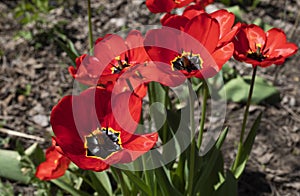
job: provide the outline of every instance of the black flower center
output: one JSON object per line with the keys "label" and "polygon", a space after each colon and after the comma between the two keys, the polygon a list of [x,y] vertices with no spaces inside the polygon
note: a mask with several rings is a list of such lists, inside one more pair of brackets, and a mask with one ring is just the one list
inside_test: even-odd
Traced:
{"label": "black flower center", "polygon": [[247,57],[258,61],[261,62],[267,57],[260,53],[252,52],[254,53],[249,53],[248,52]]}
{"label": "black flower center", "polygon": [[86,156],[89,157],[95,157],[103,159],[107,158],[118,151],[122,149],[121,144],[120,137],[120,133],[110,128],[103,128],[100,130],[99,128],[95,130],[89,135],[85,136],[85,140]]}
{"label": "black flower center", "polygon": [[182,54],[181,55],[176,57],[175,59],[171,61],[171,66],[172,64],[173,69],[180,70],[186,70],[187,72],[191,72],[195,70],[200,70],[202,67],[203,61],[201,58],[199,54],[194,54],[191,52],[182,52]]}
{"label": "black flower center", "polygon": [[264,55],[261,50],[261,44],[256,44],[256,48],[257,47],[256,51],[250,51],[247,53],[247,57],[255,60],[261,62],[268,57],[266,56],[268,55]]}

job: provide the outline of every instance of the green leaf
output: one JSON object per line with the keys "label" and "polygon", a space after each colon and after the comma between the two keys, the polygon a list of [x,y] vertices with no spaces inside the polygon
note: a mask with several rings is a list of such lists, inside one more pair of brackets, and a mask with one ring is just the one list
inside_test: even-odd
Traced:
{"label": "green leaf", "polygon": [[[171,179],[170,174],[169,176],[168,170],[165,169],[165,166],[164,166],[154,169],[155,174],[157,182],[159,186],[161,191],[162,191],[163,195],[167,195],[178,196],[182,195],[173,185]],[[161,160],[163,160],[163,158],[161,154],[157,151],[156,150],[152,150],[151,153],[151,159],[154,165],[160,164]]]}
{"label": "green leaf", "polygon": [[[254,91],[252,97],[252,103],[256,103],[257,104],[263,102],[261,101],[265,101],[270,104],[274,104],[279,102],[280,100],[280,93],[274,86],[269,83],[264,79],[260,77],[256,77],[254,87]],[[244,77],[244,78],[250,88],[250,85],[251,79],[248,75],[248,77]]]}
{"label": "green leaf", "polygon": [[35,166],[37,166],[45,160],[45,155],[43,151],[40,147],[38,143],[36,142],[26,149],[24,153],[31,159]]}
{"label": "green leaf", "polygon": [[230,4],[230,0],[221,0],[221,4],[222,3],[227,6],[231,5]]}
{"label": "green leaf", "polygon": [[5,183],[1,182],[1,178],[0,180],[0,184],[1,196],[13,196],[14,194],[13,187],[9,182]]}
{"label": "green leaf", "polygon": [[146,183],[137,176],[130,171],[126,170],[123,170],[123,173],[127,175],[130,180],[140,188],[140,190],[144,192],[145,194],[150,195],[151,195],[151,191]]}
{"label": "green leaf", "polygon": [[55,179],[50,181],[62,189],[68,192],[74,196],[90,196],[91,194],[84,192],[80,190],[75,189],[75,188],[63,181],[59,179]]}
{"label": "green leaf", "polygon": [[252,23],[258,26],[260,26],[264,23],[263,22],[261,18],[257,18],[253,21],[252,22]]}
{"label": "green leaf", "polygon": [[168,177],[164,168],[162,167],[158,167],[160,168],[155,169],[155,173],[157,178],[157,181],[160,186],[159,186],[164,194],[165,195],[169,195],[178,196],[182,195],[179,191],[175,189],[175,188],[172,184],[169,177]]}
{"label": "green leaf", "polygon": [[235,17],[236,17],[236,21],[243,22],[243,16],[242,18],[243,12],[238,5],[236,5],[231,7],[226,8],[227,10],[228,11],[234,13]]}
{"label": "green leaf", "polygon": [[110,180],[108,175],[107,172],[103,171],[104,172],[96,172],[95,174],[98,179],[101,183],[106,189],[107,193],[110,195],[112,195],[112,189]]}
{"label": "green leaf", "polygon": [[168,128],[165,123],[165,107],[160,107],[162,106],[166,106],[168,96],[166,96],[167,88],[166,89],[159,83],[155,82],[151,82],[149,85],[148,89],[150,101],[151,107],[152,105],[150,112],[152,120],[158,129],[159,129],[158,132],[161,139],[164,142],[168,141],[171,137],[172,136],[168,134]]}
{"label": "green leaf", "polygon": [[10,179],[23,183],[28,184],[31,178],[31,177],[24,172],[26,172],[26,168],[21,168],[21,158],[22,158],[18,152],[9,150],[2,150],[1,148],[0,153],[0,176],[6,178]]}
{"label": "green leaf", "polygon": [[192,87],[195,92],[198,92],[203,84],[203,81],[201,79],[194,77],[192,79],[191,77]]}
{"label": "green leaf", "polygon": [[[188,120],[186,119],[181,119],[181,114],[182,110],[167,110],[167,123],[169,126],[169,133],[167,134],[171,135],[173,140],[168,141],[168,145],[164,145],[163,148],[163,157],[178,156],[179,152],[183,152],[186,147],[190,142],[190,137],[189,132],[183,131],[181,131],[177,132],[179,128],[182,130],[187,130],[189,129],[188,124]],[[166,166],[172,170],[172,168],[174,168],[173,164],[177,164],[176,170],[175,171],[171,171],[171,178],[174,185],[180,192],[184,192],[185,187],[184,174],[184,170],[186,157],[186,153],[181,153],[178,164],[174,159],[174,161],[167,164]],[[173,153],[172,155],[169,153]],[[186,146],[182,145],[185,144]],[[181,127],[178,126],[180,125]]]}
{"label": "green leaf", "polygon": [[[110,183],[108,185],[107,183],[107,179],[105,179],[109,176],[105,175],[107,173],[105,172],[98,172],[88,171],[88,174],[91,179],[92,184],[94,189],[100,194],[104,196],[107,196],[112,194],[112,191]],[[105,183],[102,183],[103,182]]]}
{"label": "green leaf", "polygon": [[177,166],[175,171],[171,173],[171,175],[172,181],[175,187],[182,193],[184,193],[185,189],[185,177],[184,172],[186,160],[186,153],[182,153],[180,156]]}
{"label": "green leaf", "polygon": [[264,23],[263,26],[264,31],[267,31],[271,29],[272,28],[274,27],[266,23]]}
{"label": "green leaf", "polygon": [[257,25],[261,27],[263,29],[265,30],[263,31],[267,31],[271,29],[272,28],[274,27],[269,24],[264,22],[263,22],[261,18],[256,18],[256,19],[252,21],[252,23]]}
{"label": "green leaf", "polygon": [[[226,83],[232,79],[236,78],[238,73],[237,73],[236,69],[231,67],[227,64],[224,64],[221,71],[222,75],[219,77],[216,78],[219,78],[219,81],[217,86],[220,87],[217,89],[220,89],[224,83],[224,82]],[[216,85],[214,81],[213,85]],[[211,78],[214,79],[215,77]]]}
{"label": "green leaf", "polygon": [[224,142],[228,132],[228,127],[226,127],[221,133],[218,139],[219,140],[217,140],[215,145],[217,149],[221,149],[222,146]]}
{"label": "green leaf", "polygon": [[231,172],[230,170],[227,170],[226,174],[226,178],[225,178],[223,183],[216,189],[215,195],[218,196],[230,195],[231,196],[236,196],[239,194],[237,193],[238,187],[238,181],[235,177]]}
{"label": "green leaf", "polygon": [[198,192],[202,193],[200,194],[210,195],[213,193],[215,184],[218,183],[218,179],[219,173],[223,173],[224,168],[223,163],[223,158],[220,149],[225,139],[228,132],[228,128],[225,128],[221,134],[213,147],[207,154],[202,157],[201,167],[200,174],[197,179],[199,180],[195,183],[194,196]]}
{"label": "green leaf", "polygon": [[259,115],[252,126],[250,131],[244,143],[243,144],[241,154],[242,152],[242,155],[238,163],[237,162],[237,167],[235,171],[233,171],[234,174],[237,179],[239,178],[244,170],[249,156],[254,142],[261,119],[262,113],[259,114]]}
{"label": "green leaf", "polygon": [[59,39],[57,38],[55,38],[55,40],[58,44],[67,54],[72,61],[72,62],[75,67],[76,63],[75,60],[79,55],[75,48],[73,43],[68,39],[66,37],[65,43]]}
{"label": "green leaf", "polygon": [[253,0],[253,2],[251,8],[254,9],[255,9],[260,2],[260,0]]}
{"label": "green leaf", "polygon": [[[173,134],[177,134],[175,139],[175,135],[172,138],[177,141],[177,140],[181,142],[178,142],[179,146],[175,146],[179,148],[178,150],[181,152],[190,144],[191,138],[191,137],[188,131],[181,131],[184,130],[188,130],[189,128],[189,117],[187,116],[182,116],[183,112],[184,113],[184,109],[180,110],[176,110],[178,111],[171,110],[167,110],[167,121],[170,129]],[[176,132],[179,131],[179,133]]]}
{"label": "green leaf", "polygon": [[[248,93],[250,86],[250,77],[242,77],[238,76],[238,77],[227,82],[221,90],[219,94],[222,98],[235,102],[246,102],[248,97]],[[280,94],[278,90],[273,86],[265,81],[264,79],[260,77],[256,77],[254,87],[254,91],[252,97],[252,103],[253,103],[257,104],[263,102],[261,101],[266,101],[269,103],[277,103],[280,99]]]}
{"label": "green leaf", "polygon": [[33,38],[33,36],[31,32],[29,31],[23,30],[19,30],[21,31],[18,31],[14,37],[15,40],[19,39],[21,37],[27,40],[32,40]]}
{"label": "green leaf", "polygon": [[165,95],[166,97],[165,89],[159,84],[161,83],[156,82],[152,82],[149,84],[150,88],[149,90],[152,92],[150,92],[151,96],[151,102],[153,103],[157,102],[164,103],[165,101]]}
{"label": "green leaf", "polygon": [[197,193],[200,193],[200,195],[211,195],[214,191],[214,185],[218,183],[218,179],[219,173],[223,174],[224,166],[224,162],[223,157],[221,151],[214,146],[212,151],[213,152],[203,157],[203,161],[201,163],[201,170],[197,173],[201,173],[195,178],[199,180],[195,182],[197,183],[194,187],[194,195],[197,195]]}

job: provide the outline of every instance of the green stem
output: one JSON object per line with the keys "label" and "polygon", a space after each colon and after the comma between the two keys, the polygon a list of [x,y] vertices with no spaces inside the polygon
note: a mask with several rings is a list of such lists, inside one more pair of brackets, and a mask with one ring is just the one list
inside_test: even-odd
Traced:
{"label": "green stem", "polygon": [[165,92],[165,107],[170,110],[172,110],[172,103],[169,96],[169,92],[170,88],[167,86],[161,86],[164,88]]}
{"label": "green stem", "polygon": [[[166,120],[163,125],[162,130],[163,128],[162,132],[163,130],[163,143],[165,144],[167,141],[169,133],[168,127],[167,120]],[[165,97],[164,104],[166,109],[170,107],[167,107],[171,105],[170,103],[170,100],[168,95],[169,91],[169,88],[167,87],[164,88],[163,86],[164,90],[165,90]]]}
{"label": "green stem", "polygon": [[[147,163],[146,160],[145,156],[143,156],[141,157],[142,161],[143,171],[140,173],[143,175],[139,175],[141,179],[144,174],[145,182],[146,184],[151,187],[151,188],[153,195],[155,191],[154,176],[154,172],[151,170],[146,170],[145,167]],[[143,125],[144,125],[144,119],[142,115],[140,119],[140,124]],[[147,93],[149,93],[149,96],[150,104],[151,102],[152,104],[150,96],[151,98],[150,92]],[[144,109],[142,107],[142,114],[144,113]],[[139,173],[141,172],[136,172]],[[135,162],[137,162],[136,160]],[[140,163],[139,161],[138,163]]]}
{"label": "green stem", "polygon": [[[149,108],[152,104],[153,103],[154,103],[156,99],[155,94],[154,87],[154,83],[152,82],[150,82],[148,86],[148,90],[147,88],[148,92],[149,102]],[[149,119],[148,119],[151,124],[149,124],[152,128],[152,120],[150,115]]]}
{"label": "green stem", "polygon": [[91,52],[93,48],[93,34],[92,29],[91,14],[91,5],[90,0],[88,0],[88,11],[87,9],[88,13],[88,19],[89,35],[89,46]]}
{"label": "green stem", "polygon": [[130,195],[129,193],[131,192],[129,191],[127,186],[124,180],[121,170],[118,168],[112,168],[111,166],[111,170],[117,175],[119,183],[120,183],[121,191],[122,191],[122,195]]}
{"label": "green stem", "polygon": [[144,168],[146,164],[147,164],[144,156],[142,156],[143,170],[143,172],[145,176],[145,182],[148,186],[153,187],[153,182],[150,178],[149,172],[151,172],[144,169],[146,168]]}
{"label": "green stem", "polygon": [[204,129],[205,120],[206,116],[206,110],[208,94],[208,87],[205,81],[203,81],[204,83],[203,90],[203,94],[202,109],[200,125],[199,133],[198,137],[198,141],[197,145],[199,149],[200,149],[202,142],[203,135]]}
{"label": "green stem", "polygon": [[192,196],[193,190],[193,185],[195,170],[195,161],[196,145],[194,136],[195,134],[195,130],[194,111],[194,101],[193,96],[192,96],[194,91],[193,90],[191,81],[190,79],[188,83],[189,95],[190,113],[190,118],[191,136],[191,140],[192,138],[191,145],[190,162],[190,166],[188,184],[188,195],[191,196]]}
{"label": "green stem", "polygon": [[241,155],[242,157],[242,152],[244,136],[246,127],[247,120],[249,112],[249,108],[251,103],[252,96],[254,87],[256,74],[257,68],[257,66],[254,66],[252,76],[250,87],[249,91],[248,98],[245,111],[244,114],[243,120],[241,133],[239,142],[238,146],[238,150],[236,158],[234,164],[232,168],[232,171],[235,172],[240,161]]}

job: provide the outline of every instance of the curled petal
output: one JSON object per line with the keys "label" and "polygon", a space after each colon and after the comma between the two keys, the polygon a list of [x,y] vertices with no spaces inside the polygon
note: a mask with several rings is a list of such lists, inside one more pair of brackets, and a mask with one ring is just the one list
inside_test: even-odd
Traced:
{"label": "curled petal", "polygon": [[52,139],[52,146],[47,149],[46,154],[46,161],[40,164],[37,168],[35,176],[40,179],[43,180],[49,180],[58,178],[64,175],[66,170],[67,170],[69,165],[70,161],[67,157],[60,153],[62,152],[59,146],[57,146],[55,141],[56,140]]}
{"label": "curled petal", "polygon": [[266,34],[267,38],[267,42],[265,48],[269,50],[265,53],[268,55],[273,56],[278,56],[287,57],[292,55],[296,53],[298,48],[295,44],[291,43],[287,43],[285,33],[281,30],[277,28],[272,28],[274,29],[270,29]]}

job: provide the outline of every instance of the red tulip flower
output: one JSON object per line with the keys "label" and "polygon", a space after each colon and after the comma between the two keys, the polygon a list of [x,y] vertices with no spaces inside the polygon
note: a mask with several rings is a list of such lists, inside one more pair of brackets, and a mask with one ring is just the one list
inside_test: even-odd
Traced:
{"label": "red tulip flower", "polygon": [[46,154],[46,161],[40,164],[37,168],[35,176],[40,179],[43,180],[49,180],[58,178],[64,175],[70,163],[70,161],[67,157],[63,155],[60,147],[56,145],[56,143],[55,139],[52,139],[52,146],[47,149]]}
{"label": "red tulip flower", "polygon": [[56,136],[56,140],[65,155],[80,168],[89,170],[102,171],[108,168],[111,164],[132,162],[138,157],[150,150],[155,144],[158,137],[157,133],[152,133],[141,135],[135,135],[134,132],[140,119],[142,102],[141,98],[127,92],[116,95],[112,95],[112,93],[100,87],[87,89],[77,96],[65,96],[53,109],[51,115],[51,125]]}
{"label": "red tulip flower", "polygon": [[[233,13],[227,11],[227,10],[222,9],[220,10],[219,10],[209,14],[210,17],[217,20],[219,27],[220,33],[219,31],[219,36],[218,47],[223,46],[231,42],[238,31],[241,25],[242,24],[238,23],[234,26],[235,16]],[[192,5],[187,7],[184,11],[182,15],[168,14],[165,15],[161,20],[162,25],[178,29],[183,31],[190,21],[197,17],[199,17],[201,14],[205,14],[205,12],[200,5]],[[193,34],[197,34],[196,30]],[[201,28],[200,25],[199,28]]]}
{"label": "red tulip flower", "polygon": [[232,28],[234,21],[234,15],[224,10],[219,11],[212,14],[208,14],[201,10],[192,9],[189,8],[185,11],[183,16],[171,15],[163,20],[162,24],[176,29],[171,29],[164,27],[160,30],[155,30],[149,31],[146,35],[144,44],[151,60],[165,63],[170,65],[174,70],[178,70],[188,77],[208,78],[213,76],[221,69],[223,65],[233,55],[234,47],[232,41],[239,27],[237,26]]}
{"label": "red tulip flower", "polygon": [[258,26],[253,24],[249,25],[243,24],[241,28],[234,41],[235,50],[234,53],[234,58],[241,61],[257,66],[266,67],[274,64],[278,65],[283,64],[286,58],[296,53],[298,48],[294,43],[287,42],[285,33],[281,30],[277,28],[273,28],[266,32]]}
{"label": "red tulip flower", "polygon": [[178,15],[166,14],[161,21],[162,25],[178,29],[195,37],[203,46],[209,50],[219,68],[219,70],[228,59],[233,55],[234,47],[232,42],[241,25],[240,23],[234,24],[235,18],[234,14],[225,10],[219,10],[210,14],[205,13],[201,6],[197,5],[191,5],[185,9],[182,15]]}
{"label": "red tulip flower", "polygon": [[[192,77],[205,78],[211,77],[216,74],[219,69],[214,60],[211,56],[210,52],[210,48],[206,48],[202,45],[200,41],[178,30],[170,28],[164,28],[160,29],[156,29],[148,31],[145,38],[145,47],[149,55],[152,60],[162,72],[167,72],[171,74],[170,78],[177,76],[183,75],[188,78]],[[165,77],[161,77],[161,83],[164,83]],[[161,75],[160,71],[156,71],[158,72],[153,75]],[[173,83],[177,82],[175,79]]]}
{"label": "red tulip flower", "polygon": [[195,3],[202,6],[203,8],[210,4],[211,4],[215,1],[213,0],[194,0]]}
{"label": "red tulip flower", "polygon": [[151,12],[154,13],[169,12],[174,9],[177,8],[184,7],[194,1],[192,0],[146,0],[146,5]]}
{"label": "red tulip flower", "polygon": [[[143,44],[144,39],[139,31],[133,30],[128,35],[125,40],[121,37],[113,34],[109,34],[102,38],[97,39],[95,43],[94,51],[94,55],[92,56],[84,54],[76,59],[76,67],[70,66],[69,69],[70,74],[78,81],[86,85],[96,86],[97,85],[107,86],[108,85],[113,85],[123,73],[137,65],[141,64],[142,65],[146,63],[149,59],[148,55],[144,49]],[[124,83],[125,84],[132,79],[140,78],[141,74],[135,73],[132,78],[128,78]],[[136,93],[144,95],[145,90],[147,90],[145,85],[141,93]],[[129,89],[128,85],[126,89]]]}
{"label": "red tulip flower", "polygon": [[194,2],[203,8],[209,4],[213,3],[215,1],[213,0],[146,0],[146,4],[149,10],[153,13],[171,12],[172,10],[176,8],[180,8],[186,6],[191,3]]}

